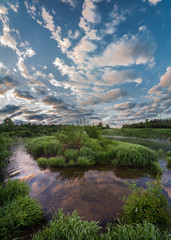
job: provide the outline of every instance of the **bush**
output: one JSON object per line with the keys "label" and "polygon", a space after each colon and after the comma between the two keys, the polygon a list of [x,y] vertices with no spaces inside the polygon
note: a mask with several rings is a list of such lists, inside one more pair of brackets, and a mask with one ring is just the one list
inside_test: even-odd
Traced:
{"label": "bush", "polygon": [[171,151],[167,151],[167,156],[170,157],[171,157]]}
{"label": "bush", "polygon": [[82,157],[88,158],[94,160],[95,161],[97,157],[97,153],[95,151],[88,147],[82,147],[80,150],[79,155]]}
{"label": "bush", "polygon": [[77,163],[81,166],[93,166],[95,163],[95,161],[91,159],[84,157],[79,157]]}
{"label": "bush", "polygon": [[171,157],[167,157],[166,159],[168,167],[170,168],[171,166]]}
{"label": "bush", "polygon": [[42,218],[42,209],[38,202],[34,199],[29,198],[29,196],[24,196],[26,197],[19,197],[14,200],[13,201],[6,204],[2,207],[0,207],[0,239],[10,239],[11,236],[16,232],[18,232],[24,228],[22,227],[27,227],[39,222]]}
{"label": "bush", "polygon": [[75,161],[71,159],[68,163],[69,167],[70,166],[76,165],[76,162]]}
{"label": "bush", "polygon": [[28,150],[31,154],[32,155],[36,158],[46,156],[52,156],[52,157],[57,155],[63,153],[62,145],[60,143],[58,139],[53,136],[45,136],[41,137],[38,137],[31,139],[28,140],[25,145]]}
{"label": "bush", "polygon": [[152,162],[151,166],[151,170],[154,174],[158,175],[162,175],[162,171],[163,173],[161,166],[160,168],[160,164],[156,162]]}
{"label": "bush", "polygon": [[160,240],[164,239],[164,237],[159,228],[156,226],[146,221],[141,222],[143,223],[135,224],[131,224],[127,225],[119,224],[115,226],[108,226],[107,228],[107,232],[104,234],[102,234],[100,239],[103,240]]}
{"label": "bush", "polygon": [[97,139],[95,139],[87,137],[86,139],[85,137],[83,143],[82,141],[83,146],[91,148],[92,150],[97,152],[98,151],[104,150],[102,149],[104,148],[100,145],[100,141]]}
{"label": "bush", "polygon": [[99,151],[97,155],[97,160],[98,164],[103,164],[101,165],[108,164],[109,163],[110,157],[110,156],[107,151]]}
{"label": "bush", "polygon": [[123,208],[124,212],[123,213],[123,219],[128,223],[140,223],[144,221],[142,220],[146,220],[153,224],[159,225],[157,226],[160,227],[166,227],[168,224],[168,216],[167,209],[168,205],[166,195],[165,197],[162,193],[162,187],[158,179],[156,182],[149,181],[147,184],[147,189],[143,189],[142,187],[137,187],[136,183],[129,184],[129,187],[132,192],[131,194],[126,197],[123,198],[124,202],[125,202]]}
{"label": "bush", "polygon": [[11,180],[9,179],[6,184],[5,186],[1,185],[0,186],[0,206],[4,205],[4,203],[9,202],[15,199],[19,196],[24,196],[22,197],[28,196],[29,192],[29,188],[24,181],[21,181],[17,179],[13,180]]}
{"label": "bush", "polygon": [[42,158],[38,158],[37,161],[39,166],[45,168],[48,166],[48,162],[47,158],[40,157]]}
{"label": "bush", "polygon": [[63,158],[49,158],[48,161],[48,165],[51,167],[61,167],[65,166],[65,159]]}
{"label": "bush", "polygon": [[161,158],[164,154],[164,153],[162,149],[158,149],[158,154]]}
{"label": "bush", "polygon": [[68,149],[70,150],[66,150],[64,154],[65,157],[70,160],[73,159],[75,162],[77,160],[79,153],[80,152],[76,149]]}
{"label": "bush", "polygon": [[71,216],[66,215],[61,211],[63,210],[58,210],[58,212],[53,218],[50,222],[49,226],[45,227],[43,230],[32,236],[32,240],[63,240],[61,239],[70,240],[93,240],[97,239],[97,235],[100,228],[98,225],[98,222],[91,221],[93,222],[84,221],[78,216],[76,211],[73,212]]}
{"label": "bush", "polygon": [[117,154],[116,152],[117,158],[115,162],[116,166],[131,166],[143,168],[148,168],[146,167],[151,166],[152,162],[156,162],[158,161],[158,157],[155,151],[152,150],[146,147],[141,146],[136,144],[124,143],[119,143],[117,149]]}

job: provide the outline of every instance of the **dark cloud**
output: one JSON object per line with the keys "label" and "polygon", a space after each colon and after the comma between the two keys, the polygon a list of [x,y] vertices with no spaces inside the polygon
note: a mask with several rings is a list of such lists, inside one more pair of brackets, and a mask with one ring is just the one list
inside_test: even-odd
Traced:
{"label": "dark cloud", "polygon": [[16,97],[25,99],[30,100],[34,99],[34,98],[29,92],[25,91],[15,90],[15,92],[14,92],[16,96]]}
{"label": "dark cloud", "polygon": [[64,103],[65,102],[61,99],[51,96],[48,96],[44,98],[43,101],[44,103],[48,105],[52,105],[54,109],[59,110],[68,110],[70,108],[74,108],[68,104]]}
{"label": "dark cloud", "polygon": [[24,117],[28,120],[36,120],[40,121],[48,119],[50,117],[46,114],[34,114],[36,115],[31,115]]}
{"label": "dark cloud", "polygon": [[15,112],[20,109],[20,106],[12,105],[8,104],[10,105],[6,105],[4,108],[0,109],[0,114],[11,114]]}
{"label": "dark cloud", "polygon": [[0,94],[4,94],[4,93],[12,88],[16,87],[19,83],[17,82],[19,81],[17,81],[12,78],[8,76],[4,76],[6,77],[0,77],[0,90],[1,88]]}

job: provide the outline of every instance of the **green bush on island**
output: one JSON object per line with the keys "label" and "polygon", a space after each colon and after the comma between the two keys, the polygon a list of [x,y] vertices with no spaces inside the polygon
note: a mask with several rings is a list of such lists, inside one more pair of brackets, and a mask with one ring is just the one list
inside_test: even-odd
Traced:
{"label": "green bush on island", "polygon": [[95,162],[93,159],[84,157],[79,157],[77,161],[77,163],[81,166],[92,166],[96,163]]}
{"label": "green bush on island", "polygon": [[167,151],[167,154],[165,154],[169,157],[171,157],[171,151]]}
{"label": "green bush on island", "polygon": [[64,152],[64,156],[69,160],[73,159],[75,162],[77,159],[79,154],[79,150],[77,149],[69,149]]}
{"label": "green bush on island", "polygon": [[39,166],[45,168],[48,166],[48,162],[47,158],[41,157],[42,158],[38,158],[37,161]]}
{"label": "green bush on island", "polygon": [[0,209],[0,239],[5,239],[3,240],[12,239],[17,239],[17,237],[25,228],[41,222],[43,215],[42,207],[39,204],[35,199],[31,199],[29,196],[29,189],[25,182],[24,181],[20,182],[20,180],[9,180],[5,186],[0,185],[0,200],[1,204]]}
{"label": "green bush on island", "polygon": [[84,240],[93,240],[97,239],[97,237],[98,231],[102,228],[98,226],[98,222],[93,221],[89,222],[88,221],[84,221],[78,216],[77,211],[74,211],[71,216],[67,215],[64,214],[62,210],[59,209],[57,213],[56,213],[51,221],[50,220],[49,226],[45,227],[40,231],[32,236],[32,240],[48,240],[46,239],[53,240],[58,240],[62,239],[69,240],[79,240],[77,239]]}
{"label": "green bush on island", "polygon": [[136,183],[128,184],[130,189],[133,192],[127,196],[126,195],[123,199],[124,203],[123,208],[123,221],[130,224],[131,223],[142,223],[143,219],[162,228],[168,226],[169,222],[169,218],[167,210],[168,204],[166,196],[162,194],[162,188],[161,184],[158,179],[157,181],[149,181],[147,184],[147,188],[145,189],[141,187],[138,187]]}
{"label": "green bush on island", "polygon": [[9,138],[0,136],[0,168],[5,166],[6,164],[5,160],[10,156],[10,152],[8,151],[10,144],[11,146],[12,140],[13,139]]}
{"label": "green bush on island", "polygon": [[162,149],[158,149],[157,154],[158,152],[159,157],[161,157],[165,154],[164,153]]}
{"label": "green bush on island", "polygon": [[65,166],[65,159],[60,157],[61,158],[57,157],[55,158],[49,158],[48,161],[48,166],[53,167],[61,167]]}
{"label": "green bush on island", "polygon": [[58,154],[62,154],[63,152],[62,146],[61,144],[57,138],[53,136],[41,136],[43,137],[38,137],[31,139],[29,139],[26,143],[26,147],[31,154],[36,158],[44,156],[48,157],[46,156],[52,157],[57,155]]}
{"label": "green bush on island", "polygon": [[167,165],[170,169],[171,165],[171,157],[167,157],[166,159],[167,163]]}

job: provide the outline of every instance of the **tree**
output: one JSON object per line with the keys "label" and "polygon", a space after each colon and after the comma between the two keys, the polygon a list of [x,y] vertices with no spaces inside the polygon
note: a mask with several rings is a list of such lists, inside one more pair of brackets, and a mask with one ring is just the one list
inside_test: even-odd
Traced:
{"label": "tree", "polygon": [[13,131],[14,129],[14,125],[13,121],[9,118],[5,118],[3,122],[3,123],[5,127],[5,131]]}

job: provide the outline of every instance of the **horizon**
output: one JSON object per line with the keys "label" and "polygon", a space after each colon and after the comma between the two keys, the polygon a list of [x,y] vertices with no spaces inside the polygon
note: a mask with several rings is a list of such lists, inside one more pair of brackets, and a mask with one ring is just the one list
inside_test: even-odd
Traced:
{"label": "horizon", "polygon": [[85,119],[88,124],[97,124],[101,121],[104,125],[108,124],[112,128],[119,128],[126,124],[142,122],[147,120],[171,118],[171,32],[170,28],[171,8],[171,0],[86,0],[82,1],[74,0],[53,0],[49,2],[36,0],[22,1],[2,0],[0,4],[0,122],[9,117],[15,122],[43,124],[73,124],[80,119]]}

